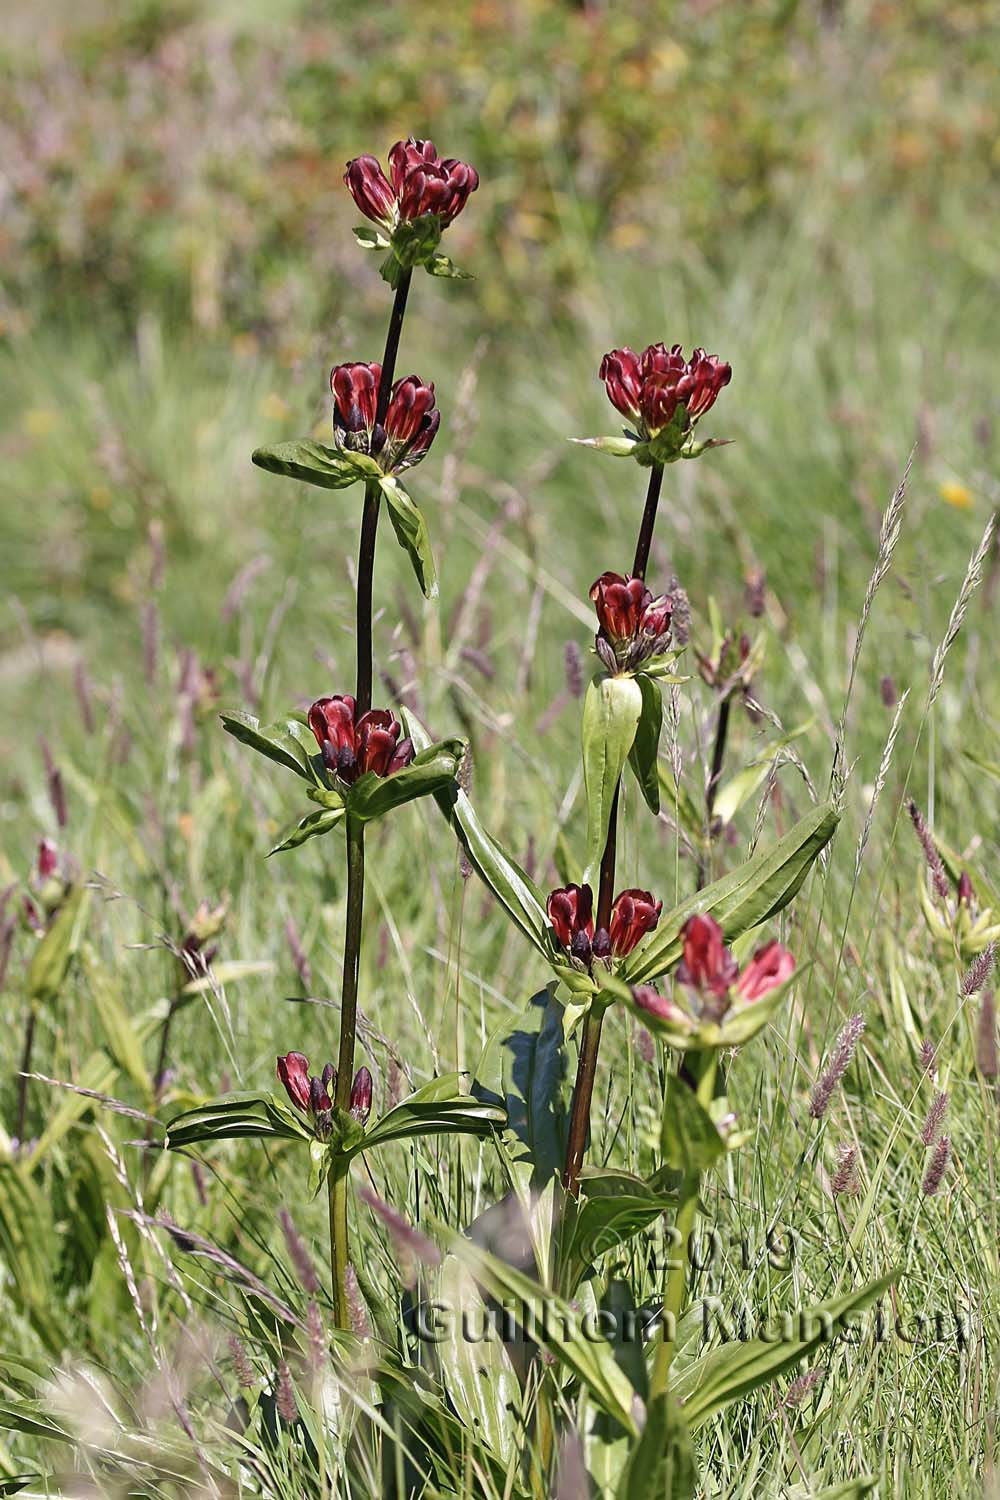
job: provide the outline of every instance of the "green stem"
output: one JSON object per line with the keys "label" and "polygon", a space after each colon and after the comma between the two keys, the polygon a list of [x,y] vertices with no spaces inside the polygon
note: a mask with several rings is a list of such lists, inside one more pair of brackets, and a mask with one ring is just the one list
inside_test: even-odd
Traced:
{"label": "green stem", "polygon": [[365,857],[364,846],[364,824],[348,814],[346,822],[347,878],[347,895],[340,1034],[335,1102],[338,1107],[345,1110],[349,1108],[352,1085],[357,1023],[357,1007],[362,929]]}
{"label": "green stem", "polygon": [[28,1087],[31,1068],[34,1039],[37,1021],[37,1009],[33,999],[30,1004],[25,1027],[18,1091],[15,1132],[19,1147],[23,1149],[27,1115]]}
{"label": "green stem", "polygon": [[706,855],[698,861],[697,889],[702,889],[706,882],[713,841],[712,826],[716,797],[723,769],[729,725],[732,694],[731,688],[725,694],[719,703],[712,759],[706,794]]}
{"label": "green stem", "polygon": [[[650,1387],[651,1399],[666,1392],[676,1344],[677,1325],[683,1310],[687,1283],[687,1267],[690,1241],[698,1210],[701,1182],[700,1170],[690,1170],[684,1174],[680,1187],[675,1229],[677,1238],[676,1259],[671,1262],[665,1286],[660,1342],[656,1354]],[[670,1079],[665,1092],[661,1131],[661,1152],[665,1158],[670,1144],[667,1102],[670,1087],[690,1087],[684,1076],[697,1078],[696,1093],[699,1102],[707,1109],[713,1097],[718,1054],[713,1052],[691,1053],[687,1055],[685,1075],[679,1072]]]}
{"label": "green stem", "polygon": [[338,1157],[334,1163],[328,1179],[329,1220],[332,1257],[332,1285],[335,1322],[338,1328],[349,1330],[351,1326],[346,1277],[349,1262],[348,1201],[349,1163]]}

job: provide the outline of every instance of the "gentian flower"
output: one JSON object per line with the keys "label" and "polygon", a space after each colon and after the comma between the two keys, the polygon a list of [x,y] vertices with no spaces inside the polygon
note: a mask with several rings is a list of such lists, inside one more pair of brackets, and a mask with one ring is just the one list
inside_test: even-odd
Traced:
{"label": "gentian flower", "polygon": [[570,885],[554,890],[547,899],[546,910],[557,938],[566,951],[586,965],[590,962],[594,932],[593,909],[593,895],[589,885]]}
{"label": "gentian flower", "polygon": [[680,344],[668,350],[663,343],[650,345],[640,356],[628,347],[614,350],[605,355],[600,366],[600,378],[604,381],[609,399],[619,412],[636,427],[638,435],[644,440],[652,439],[673,422],[679,406],[684,406],[683,429],[687,429],[712,407],[722,388],[731,380],[731,366],[699,348],[694,349],[690,360],[685,360]]}
{"label": "gentian flower", "polygon": [[644,936],[657,926],[662,909],[662,901],[656,901],[650,892],[633,888],[619,894],[612,907],[610,927],[610,944],[612,956],[623,957],[632,952]]}
{"label": "gentian flower", "polygon": [[327,1063],[320,1076],[310,1076],[308,1057],[296,1051],[277,1057],[276,1073],[293,1105],[312,1119],[316,1133],[322,1139],[330,1134],[333,1093],[336,1087],[336,1071],[331,1063]]}
{"label": "gentian flower", "polygon": [[795,971],[795,960],[791,953],[780,945],[775,939],[756,950],[751,959],[741,972],[736,982],[736,988],[745,1001],[751,1002],[761,999],[774,988],[786,982]]}
{"label": "gentian flower", "polygon": [[662,654],[669,645],[673,602],[669,595],[654,596],[642,579],[605,571],[590,588],[590,598],[594,602],[600,628],[597,641],[597,651],[604,665],[613,673],[634,670],[652,656]]}
{"label": "gentian flower", "polygon": [[332,368],[330,381],[335,400],[333,416],[334,434],[338,445],[347,451],[365,453],[377,458],[383,473],[390,474],[412,467],[426,455],[440,424],[440,412],[435,408],[434,384],[426,384],[416,375],[407,376],[395,382],[392,388],[383,425],[376,423],[381,364],[348,363]]}
{"label": "gentian flower", "polygon": [[644,984],[632,989],[633,1001],[652,1022],[658,1022],[670,1045],[681,1047],[740,1045],[767,1021],[767,1010],[763,1007],[755,1023],[752,1013],[754,1006],[768,994],[787,983],[796,969],[795,958],[775,940],[759,947],[742,971],[725,943],[720,924],[707,913],[691,916],[682,931],[683,957],[673,977],[688,994],[686,1006]]}
{"label": "gentian flower", "polygon": [[349,695],[335,695],[315,701],[309,710],[308,721],[320,747],[325,767],[349,785],[368,772],[384,778],[409,765],[415,753],[409,737],[400,740],[401,726],[388,710],[373,709],[357,717],[355,698]]}
{"label": "gentian flower", "polygon": [[612,907],[609,931],[595,930],[592,891],[589,885],[569,885],[553,891],[548,897],[546,909],[556,937],[572,958],[589,967],[592,958],[621,958],[632,952],[644,936],[657,926],[663,903],[655,900],[650,892],[638,889],[629,889],[619,894]]}
{"label": "gentian flower", "polygon": [[349,1107],[351,1115],[363,1125],[367,1122],[372,1108],[373,1088],[373,1080],[370,1070],[363,1065],[357,1072],[354,1078],[351,1091]]}
{"label": "gentian flower", "polygon": [[389,153],[391,183],[377,160],[368,154],[348,162],[344,180],[362,213],[392,232],[400,222],[410,222],[425,215],[435,215],[445,227],[456,218],[479,183],[478,174],[473,167],[457,159],[438,157],[433,141],[410,138],[394,143]]}

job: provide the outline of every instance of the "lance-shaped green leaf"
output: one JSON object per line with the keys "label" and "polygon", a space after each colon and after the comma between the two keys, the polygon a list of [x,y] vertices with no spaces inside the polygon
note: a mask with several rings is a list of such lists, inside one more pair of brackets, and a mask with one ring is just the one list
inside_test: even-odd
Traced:
{"label": "lance-shaped green leaf", "polygon": [[[482,826],[467,795],[454,783],[434,794],[439,808],[451,824],[476,872],[505,908],[515,924],[550,963],[561,963],[560,954],[551,931],[541,894],[531,879]],[[404,709],[399,712],[407,734],[419,752],[430,746],[429,736],[417,718]]]}
{"label": "lance-shaped green leaf", "polygon": [[433,276],[449,279],[469,280],[474,279],[472,274],[456,266],[448,257],[441,253],[436,253],[427,265],[427,270]]}
{"label": "lance-shaped green leaf", "polygon": [[668,1079],[664,1106],[663,1163],[687,1174],[705,1171],[725,1152],[725,1143],[712,1118],[689,1086],[675,1074]]}
{"label": "lance-shaped green leaf", "polygon": [[[523,1438],[523,1426],[519,1418],[522,1404],[520,1387],[511,1358],[500,1338],[489,1333],[491,1314],[469,1271],[452,1255],[446,1255],[436,1276],[435,1305],[446,1311],[442,1339],[435,1341],[434,1351],[448,1399],[469,1431],[497,1457],[507,1460]],[[483,1328],[483,1336],[468,1337],[467,1321],[471,1313],[474,1328]]]}
{"label": "lance-shaped green leaf", "polygon": [[371,250],[380,249],[387,250],[391,248],[390,241],[381,231],[378,227],[372,224],[368,224],[354,227],[352,231],[358,243],[365,249]]}
{"label": "lance-shaped green leaf", "polygon": [[439,1100],[421,1098],[415,1094],[392,1109],[366,1131],[363,1138],[343,1153],[349,1156],[392,1141],[439,1134],[463,1134],[486,1137],[506,1126],[506,1111],[496,1104],[484,1102],[470,1095],[461,1095]]}
{"label": "lance-shaped green leaf", "polygon": [[[455,782],[434,794],[437,805],[451,825],[476,872],[499,900],[515,924],[547,961],[562,982],[573,995],[587,998],[596,994],[598,986],[589,974],[572,966],[565,951],[557,941],[550,925],[541,893],[527,874],[483,827],[467,795]],[[429,736],[415,716],[402,709],[400,715],[407,733],[418,750],[429,747]]]}
{"label": "lance-shaped green leaf", "polygon": [[388,506],[390,520],[398,542],[407,553],[424,596],[429,599],[435,598],[438,592],[436,572],[427,526],[422,513],[398,480],[391,476],[383,476],[379,482]]}
{"label": "lance-shaped green leaf", "polygon": [[850,1327],[852,1318],[875,1302],[895,1280],[894,1272],[852,1293],[787,1315],[777,1314],[773,1337],[730,1343],[711,1350],[687,1366],[671,1387],[674,1396],[682,1402],[686,1421],[694,1432],[719,1411],[796,1366],[805,1357]]}
{"label": "lance-shaped green leaf", "polygon": [[267,852],[269,856],[296,848],[313,838],[329,832],[340,823],[346,814],[346,807],[342,805],[334,808],[320,808],[302,817],[291,833]]}
{"label": "lance-shaped green leaf", "polygon": [[607,837],[612,807],[623,768],[635,738],[643,706],[643,693],[634,677],[601,674],[594,678],[587,690],[584,704],[582,728],[583,761],[588,817],[585,878],[591,882],[602,855]]}
{"label": "lance-shaped green leaf", "polygon": [[380,474],[378,463],[369,455],[326,446],[314,441],[304,439],[255,449],[251,455],[254,464],[268,471],[325,488],[340,489]]}
{"label": "lance-shaped green leaf", "polygon": [[[498,1051],[501,1086],[510,1127],[521,1145],[520,1158],[530,1161],[533,1181],[541,1187],[562,1169],[566,1151],[566,1136],[571,1082],[561,1008],[555,1001],[549,988],[536,992],[520,1015],[513,1019],[490,1043]],[[485,1073],[492,1071],[487,1056],[482,1062]]]}
{"label": "lance-shaped green leaf", "polygon": [[638,1442],[631,1450],[616,1491],[617,1500],[673,1500],[691,1500],[697,1488],[698,1474],[689,1429],[679,1404],[670,1392],[664,1392],[649,1403],[644,1426]]}
{"label": "lance-shaped green leaf", "polygon": [[582,1330],[580,1314],[563,1299],[496,1256],[460,1236],[452,1235],[448,1248],[471,1273],[486,1293],[510,1311],[525,1336],[545,1348],[559,1365],[580,1380],[595,1403],[632,1435],[637,1437],[640,1404],[633,1386],[618,1364],[612,1347],[595,1326]]}
{"label": "lance-shaped green leaf", "polygon": [[567,1203],[567,1223],[564,1241],[566,1257],[576,1257],[582,1266],[607,1251],[616,1249],[654,1223],[665,1211],[676,1204],[676,1194],[659,1189],[637,1176],[624,1170],[584,1166],[579,1175],[580,1198]]}
{"label": "lance-shaped green leaf", "polygon": [[364,822],[371,821],[412,800],[442,791],[454,782],[466,747],[463,741],[453,738],[438,743],[418,752],[410,764],[388,776],[378,776],[371,772],[362,775],[345,794],[348,809],[352,817]]}
{"label": "lance-shaped green leaf", "polygon": [[662,694],[656,682],[643,671],[635,679],[641,693],[642,703],[636,734],[627,758],[649,808],[656,815],[660,809],[660,789],[657,758],[662,722]]}
{"label": "lance-shaped green leaf", "polygon": [[721,925],[727,943],[781,911],[796,895],[812,865],[834,833],[840,816],[831,801],[813,809],[769,850],[760,852],[729,875],[697,892],[664,916],[650,940],[625,963],[621,976],[631,983],[648,983],[669,970],[681,958],[681,932],[688,918],[696,912],[710,912]]}
{"label": "lance-shaped green leaf", "polygon": [[83,886],[74,886],[66,897],[48,930],[40,940],[34,951],[28,968],[27,989],[29,999],[34,1005],[50,1003],[57,996],[82,937],[87,893]]}
{"label": "lance-shaped green leaf", "polygon": [[625,457],[630,457],[640,445],[636,439],[622,436],[605,435],[591,438],[573,438],[569,440],[581,446],[586,446],[612,456]]}
{"label": "lance-shaped green leaf", "polygon": [[264,725],[254,716],[241,710],[221,714],[224,729],[239,741],[295,773],[314,786],[325,787],[321,757],[318,753],[314,738],[307,725],[294,718],[288,718]]}
{"label": "lance-shaped green leaf", "polygon": [[287,1106],[271,1094],[240,1093],[212,1100],[196,1108],[184,1112],[169,1122],[165,1144],[168,1148],[178,1150],[209,1141],[242,1138],[280,1138],[298,1140],[312,1140],[312,1134],[301,1119]]}

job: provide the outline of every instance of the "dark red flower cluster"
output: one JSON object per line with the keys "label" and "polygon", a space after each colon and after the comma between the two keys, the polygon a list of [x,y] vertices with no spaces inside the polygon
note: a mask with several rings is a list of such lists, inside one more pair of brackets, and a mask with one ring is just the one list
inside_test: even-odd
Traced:
{"label": "dark red flower cluster", "polygon": [[570,885],[551,892],[546,903],[546,910],[556,936],[562,946],[572,957],[589,966],[592,958],[623,957],[632,952],[644,936],[657,926],[663,902],[655,901],[650,892],[631,888],[619,894],[612,907],[609,932],[599,928],[595,933],[592,890],[589,885]]}
{"label": "dark red flower cluster", "polygon": [[683,931],[683,958],[676,971],[677,981],[711,1002],[714,1010],[718,1002],[726,1000],[733,989],[744,1001],[756,1001],[790,978],[795,968],[795,960],[791,953],[773,940],[757,950],[742,971],[725,943],[721,926],[710,914],[697,914],[689,919]]}
{"label": "dark red flower cluster", "polygon": [[594,602],[599,624],[598,651],[609,671],[632,670],[650,657],[664,652],[669,644],[673,603],[669,595],[654,596],[641,578],[605,571],[590,588],[590,598]]}
{"label": "dark red flower cluster", "polygon": [[320,747],[325,767],[347,784],[352,784],[361,776],[369,772],[381,777],[392,775],[410,763],[415,752],[409,737],[400,740],[401,726],[388,710],[372,709],[357,717],[355,699],[349,695],[335,695],[317,700],[309,710],[308,721]]}
{"label": "dark red flower cluster", "polygon": [[[301,1053],[292,1052],[277,1058],[276,1073],[293,1105],[313,1120],[318,1135],[323,1137],[329,1134],[337,1074],[331,1062],[327,1063],[320,1076],[310,1076],[308,1058]],[[372,1075],[367,1067],[361,1067],[353,1079],[349,1108],[353,1117],[363,1124],[367,1122],[372,1106],[373,1084]]]}
{"label": "dark red flower cluster", "polygon": [[401,471],[419,462],[427,453],[440,424],[440,412],[436,409],[433,383],[427,385],[415,374],[396,381],[392,388],[383,425],[377,424],[378,391],[382,373],[380,363],[348,363],[333,367],[329,381],[335,398],[333,418],[335,436],[344,448],[377,456],[385,473]]}
{"label": "dark red flower cluster", "polygon": [[673,420],[678,406],[683,404],[686,412],[686,425],[694,422],[713,406],[721,390],[731,380],[731,366],[699,348],[694,350],[689,361],[685,359],[679,344],[669,350],[661,343],[649,346],[640,356],[628,347],[611,351],[603,357],[599,377],[604,381],[609,399],[619,412],[634,424],[643,438],[653,437]]}
{"label": "dark red flower cluster", "polygon": [[344,180],[362,214],[392,230],[399,221],[407,222],[428,214],[436,215],[443,225],[450,224],[463,209],[470,195],[479,185],[478,174],[473,167],[457,159],[438,157],[433,141],[411,138],[394,144],[389,153],[391,182],[374,156],[364,155],[348,162]]}

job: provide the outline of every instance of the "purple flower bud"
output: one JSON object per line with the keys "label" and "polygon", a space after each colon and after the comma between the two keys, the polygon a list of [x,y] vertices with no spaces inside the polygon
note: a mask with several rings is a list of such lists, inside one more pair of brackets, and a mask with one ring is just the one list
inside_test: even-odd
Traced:
{"label": "purple flower bud", "polygon": [[371,1073],[367,1067],[362,1066],[357,1072],[354,1078],[350,1098],[350,1114],[362,1124],[366,1123],[371,1113],[373,1093],[373,1082]]}

